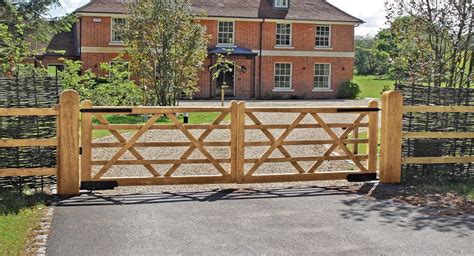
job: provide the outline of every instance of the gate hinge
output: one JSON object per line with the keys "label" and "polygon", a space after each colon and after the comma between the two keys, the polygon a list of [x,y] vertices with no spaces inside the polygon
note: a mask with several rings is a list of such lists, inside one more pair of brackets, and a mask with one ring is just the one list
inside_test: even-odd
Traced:
{"label": "gate hinge", "polygon": [[79,155],[82,155],[82,147],[79,147]]}

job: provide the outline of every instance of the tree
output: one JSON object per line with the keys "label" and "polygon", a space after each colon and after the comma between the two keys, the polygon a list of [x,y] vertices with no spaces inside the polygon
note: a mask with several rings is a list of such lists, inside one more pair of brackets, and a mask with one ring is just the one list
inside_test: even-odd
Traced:
{"label": "tree", "polygon": [[81,97],[82,100],[91,100],[94,105],[107,106],[121,106],[126,105],[130,106],[142,104],[142,97],[143,93],[135,83],[129,79],[130,73],[126,63],[115,62],[117,64],[101,63],[100,66],[101,70],[105,71],[109,75],[103,76],[96,76],[91,70],[87,70],[81,75],[82,65],[82,61],[64,60],[65,66],[64,71],[59,71],[59,76],[61,79],[61,83],[64,89],[73,89],[77,91]]}
{"label": "tree", "polygon": [[356,69],[358,74],[363,75],[383,75],[387,74],[390,66],[389,54],[382,49],[378,47],[381,42],[379,42],[379,35],[373,37],[368,35],[366,36],[356,36],[355,42],[356,46],[356,58],[355,63]]}
{"label": "tree", "polygon": [[59,18],[53,18],[49,17],[49,11],[55,7],[60,6],[59,0],[36,0],[23,2],[13,5],[7,3],[3,6],[2,15],[0,22],[0,56],[1,66],[0,75],[12,76],[18,73],[19,67],[31,68],[26,62],[27,58],[43,53],[41,46],[49,42],[54,34],[61,32],[70,30],[75,18],[72,14]]}
{"label": "tree", "polygon": [[471,0],[396,0],[387,2],[388,19],[391,25],[391,31],[398,42],[401,51],[396,58],[399,63],[406,65],[407,73],[413,81],[421,81],[440,86],[445,85],[449,87],[467,87],[471,86],[474,63],[474,58],[472,47],[474,19],[473,14],[473,5]]}
{"label": "tree", "polygon": [[177,106],[181,96],[191,97],[197,90],[198,71],[202,69],[203,63],[207,55],[207,46],[208,40],[204,27],[196,23],[190,13],[190,4],[188,0],[142,0],[129,3],[129,16],[126,27],[123,31],[128,53],[132,59],[131,66],[133,73],[140,85],[146,92],[146,105]]}

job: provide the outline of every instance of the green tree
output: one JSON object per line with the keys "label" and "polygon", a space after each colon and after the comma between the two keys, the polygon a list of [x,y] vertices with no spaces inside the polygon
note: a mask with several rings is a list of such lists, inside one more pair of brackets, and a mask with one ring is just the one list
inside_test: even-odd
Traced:
{"label": "green tree", "polygon": [[399,52],[394,56],[398,67],[406,69],[405,75],[411,80],[424,82],[438,86],[445,85],[449,87],[467,87],[471,85],[474,66],[474,57],[472,48],[474,20],[473,13],[473,4],[471,0],[396,0],[387,2],[387,9],[391,32],[394,36]]}
{"label": "green tree", "polygon": [[180,97],[184,96],[191,97],[197,91],[198,71],[202,69],[203,63],[207,55],[207,46],[208,40],[204,27],[196,23],[190,13],[190,4],[188,0],[143,0],[129,3],[129,17],[123,33],[127,47],[127,52],[132,59],[131,64],[132,72],[143,89],[147,92],[145,101],[147,105],[175,106],[179,104]]}
{"label": "green tree", "polygon": [[73,89],[77,91],[81,97],[82,100],[91,100],[94,105],[105,106],[118,106],[129,105],[127,106],[140,105],[142,102],[143,93],[135,83],[129,79],[130,75],[130,72],[126,63],[115,62],[117,64],[101,63],[100,66],[101,70],[108,75],[102,76],[96,76],[92,71],[87,70],[81,75],[82,65],[82,61],[64,60],[65,66],[65,70],[59,72],[61,83],[64,89]]}
{"label": "green tree", "polygon": [[2,11],[2,17],[0,17],[0,56],[1,66],[0,75],[7,76],[11,76],[18,73],[20,67],[32,66],[27,64],[26,60],[40,54],[45,50],[41,48],[45,43],[50,41],[53,35],[57,33],[70,30],[75,18],[73,15],[57,18],[53,18],[49,16],[49,11],[55,7],[60,6],[59,0],[37,0],[33,1],[27,1],[12,5],[5,2]]}

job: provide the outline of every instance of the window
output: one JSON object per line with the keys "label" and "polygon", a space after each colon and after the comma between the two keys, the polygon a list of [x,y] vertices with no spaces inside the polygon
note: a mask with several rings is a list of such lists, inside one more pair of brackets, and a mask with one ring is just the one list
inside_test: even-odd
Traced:
{"label": "window", "polygon": [[228,21],[219,21],[218,24],[218,44],[221,45],[233,45],[234,43],[234,22]]}
{"label": "window", "polygon": [[287,90],[291,89],[292,77],[292,64],[290,63],[275,63],[275,89],[278,89]]}
{"label": "window", "polygon": [[62,64],[49,64],[47,67],[48,75],[52,77],[55,77],[59,75],[58,71],[64,71],[64,65]]}
{"label": "window", "polygon": [[291,46],[291,24],[285,23],[281,23],[283,24],[277,24],[276,35],[276,45],[279,46]]}
{"label": "window", "polygon": [[316,42],[315,46],[318,47],[330,47],[331,27],[327,25],[321,26],[322,25],[318,25],[317,27],[316,25]]}
{"label": "window", "polygon": [[331,88],[330,83],[331,69],[331,65],[329,64],[315,64],[314,79],[314,89],[316,90],[325,89],[329,89]]}
{"label": "window", "polygon": [[289,0],[275,0],[275,7],[278,8],[288,8],[288,4]]}
{"label": "window", "polygon": [[123,35],[123,31],[124,27],[126,24],[126,19],[124,18],[112,18],[111,38],[111,41],[117,43],[123,43],[124,40]]}

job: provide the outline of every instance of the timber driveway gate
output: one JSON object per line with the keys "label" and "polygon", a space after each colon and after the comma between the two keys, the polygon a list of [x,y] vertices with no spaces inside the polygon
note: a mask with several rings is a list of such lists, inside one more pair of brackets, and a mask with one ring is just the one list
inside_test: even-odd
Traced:
{"label": "timber driveway gate", "polygon": [[[296,107],[268,108],[246,107],[244,102],[232,102],[229,107],[93,107],[89,100],[81,103],[81,182],[116,182],[119,186],[136,185],[159,185],[182,184],[281,182],[342,179],[358,180],[375,179],[377,167],[378,123],[378,104],[374,101],[367,107]],[[211,113],[217,117],[210,124],[184,124],[176,117],[176,113]],[[110,124],[105,115],[133,115],[148,116],[147,121],[142,124]],[[327,161],[346,160],[355,163],[354,170],[345,170],[319,171],[320,167]],[[206,163],[211,174],[194,175],[178,174],[180,168],[187,165],[201,165]],[[287,147],[317,146],[321,147],[326,145],[324,154],[316,155],[312,152],[295,155]],[[269,163],[289,163],[291,168],[286,172],[259,172],[263,165]],[[287,123],[263,122],[261,116],[270,114],[279,115],[287,114],[294,115],[292,121]],[[301,139],[291,139],[291,135],[299,130],[312,130],[325,135],[325,139],[309,137]],[[353,115],[353,121],[340,123],[328,122],[324,120],[323,115]],[[166,135],[153,135],[143,139],[146,133],[155,132],[179,132],[184,141],[166,140]],[[93,141],[93,130],[104,130],[109,132],[114,141]],[[147,175],[137,176],[129,175],[121,169],[126,166],[135,166],[147,170]],[[162,158],[169,150],[178,148],[184,149],[178,158]],[[261,154],[247,154],[254,146],[264,149]],[[367,144],[367,152],[359,155],[357,145]],[[249,140],[246,135],[253,131],[261,132],[254,140]],[[101,159],[96,158],[95,150],[107,150],[109,154],[103,154]],[[155,154],[143,153],[144,148],[159,149]],[[157,123],[165,115],[170,122],[166,124]],[[367,136],[363,138],[356,136],[360,130],[366,131]],[[215,138],[214,133],[222,134]],[[216,153],[216,147],[222,150]]]}

